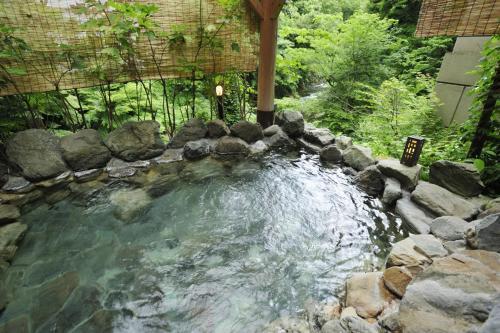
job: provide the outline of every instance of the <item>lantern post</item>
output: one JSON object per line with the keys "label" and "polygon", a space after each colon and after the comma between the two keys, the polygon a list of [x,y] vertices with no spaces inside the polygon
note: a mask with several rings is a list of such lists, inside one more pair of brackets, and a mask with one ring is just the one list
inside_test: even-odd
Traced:
{"label": "lantern post", "polygon": [[221,85],[217,85],[216,88],[216,99],[217,109],[218,119],[224,120],[224,115],[223,96],[223,88]]}
{"label": "lantern post", "polygon": [[406,143],[402,157],[400,161],[401,164],[411,167],[417,164],[425,142],[424,138],[417,136],[409,136]]}

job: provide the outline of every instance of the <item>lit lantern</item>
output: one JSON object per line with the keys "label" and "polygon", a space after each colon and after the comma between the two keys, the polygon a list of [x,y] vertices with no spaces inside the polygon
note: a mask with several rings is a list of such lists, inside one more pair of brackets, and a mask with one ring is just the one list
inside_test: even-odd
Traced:
{"label": "lit lantern", "polygon": [[418,162],[425,140],[424,138],[416,136],[408,136],[407,140],[403,154],[400,163],[410,167],[415,166]]}
{"label": "lit lantern", "polygon": [[216,94],[218,119],[219,119],[223,120],[224,118],[223,96],[223,88],[221,85],[217,85],[216,88]]}

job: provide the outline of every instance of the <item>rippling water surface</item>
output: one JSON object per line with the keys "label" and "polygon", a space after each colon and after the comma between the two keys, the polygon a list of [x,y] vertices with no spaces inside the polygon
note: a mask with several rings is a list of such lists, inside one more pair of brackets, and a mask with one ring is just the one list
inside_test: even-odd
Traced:
{"label": "rippling water surface", "polygon": [[[260,162],[245,162],[232,168],[214,171],[204,162],[199,162],[199,171],[167,185],[166,194],[157,198],[138,216],[126,223],[115,218],[109,196],[114,189],[109,187],[89,200],[67,200],[52,207],[41,205],[22,217],[30,228],[8,272],[7,288],[13,300],[0,319],[0,324],[28,312],[33,326],[40,307],[49,306],[36,291],[36,287],[66,272],[77,272],[80,292],[70,297],[82,297],[76,304],[93,303],[91,312],[100,307],[112,310],[114,332],[259,332],[266,323],[280,316],[299,312],[308,298],[322,300],[330,298],[340,291],[346,277],[352,272],[372,269],[382,264],[390,243],[401,237],[400,221],[383,212],[378,200],[369,197],[355,187],[351,177],[344,174],[340,168],[326,168],[309,154],[298,157],[272,157]],[[84,315],[80,313],[66,318],[68,329],[77,325]],[[40,330],[50,332],[50,326],[50,320]]]}

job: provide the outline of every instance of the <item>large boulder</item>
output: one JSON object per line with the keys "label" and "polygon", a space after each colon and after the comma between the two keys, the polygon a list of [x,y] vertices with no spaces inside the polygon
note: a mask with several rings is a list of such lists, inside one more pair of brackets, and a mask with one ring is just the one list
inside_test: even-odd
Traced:
{"label": "large boulder", "polygon": [[340,149],[339,150],[335,144],[331,144],[321,149],[319,153],[321,160],[328,162],[334,163],[338,163],[342,162],[342,152]]}
{"label": "large boulder", "polygon": [[61,148],[63,157],[69,166],[75,171],[79,171],[104,167],[111,157],[111,153],[103,143],[99,134],[96,130],[90,129],[84,129],[73,134],[66,136],[61,139]]}
{"label": "large boulder", "polygon": [[376,318],[389,304],[395,297],[385,286],[382,278],[383,272],[372,272],[368,273],[356,273],[346,281],[346,306],[351,306],[355,308],[358,315],[364,318]]}
{"label": "large boulder", "polygon": [[335,142],[335,137],[329,129],[323,128],[316,128],[310,124],[306,124],[303,135],[304,139],[309,142],[313,144],[318,145],[321,147],[326,146],[331,144]]}
{"label": "large boulder", "polygon": [[193,118],[186,123],[184,125],[172,139],[168,144],[168,147],[175,149],[183,148],[186,143],[190,141],[195,141],[203,138],[207,135],[208,131],[207,127],[201,119]]}
{"label": "large boulder", "polygon": [[275,134],[269,137],[264,137],[263,141],[269,148],[274,149],[279,149],[284,150],[291,149],[296,147],[296,142],[289,137],[284,131],[280,130]]}
{"label": "large boulder", "polygon": [[400,216],[405,224],[412,232],[422,234],[428,234],[430,231],[430,225],[435,216],[426,211],[416,204],[411,201],[409,197],[404,196],[404,197],[398,200],[396,204],[395,212]]}
{"label": "large boulder", "polygon": [[369,148],[358,145],[354,145],[346,149],[343,153],[343,159],[346,164],[350,166],[359,171],[364,169],[371,165],[375,164],[376,162],[372,156],[372,152]]}
{"label": "large boulder", "polygon": [[370,195],[375,196],[379,196],[384,190],[385,182],[385,178],[383,174],[378,170],[376,166],[370,166],[365,169],[357,174],[355,178],[359,185],[364,191]]}
{"label": "large boulder", "polygon": [[240,121],[233,125],[230,129],[232,135],[242,139],[248,143],[252,143],[256,141],[260,140],[264,138],[263,131],[261,125],[256,123],[252,123],[247,121]]}
{"label": "large boulder", "polygon": [[225,136],[218,140],[215,146],[215,154],[223,156],[245,156],[250,153],[250,149],[248,144],[244,140],[235,137]]}
{"label": "large boulder", "polygon": [[500,332],[500,295],[498,295],[495,302],[495,305],[491,311],[487,320],[481,327],[478,333],[496,333]]}
{"label": "large boulder", "polygon": [[400,182],[393,178],[388,177],[385,181],[384,191],[382,197],[381,201],[385,204],[388,205],[392,205],[403,196],[403,195]]}
{"label": "large boulder", "polygon": [[210,153],[210,144],[207,139],[203,139],[195,141],[191,141],[185,144],[183,152],[183,156],[188,160],[195,160],[200,159],[209,155]]}
{"label": "large boulder", "polygon": [[403,332],[412,333],[477,332],[487,318],[494,305],[495,297],[500,291],[500,254],[496,253],[477,250],[478,251],[462,251],[443,258],[435,259],[431,266],[417,276],[407,288],[400,306],[400,320]]}
{"label": "large boulder", "polygon": [[473,225],[466,233],[467,242],[471,248],[477,249],[500,252],[500,214],[494,214],[472,223]]}
{"label": "large boulder", "polygon": [[301,113],[296,111],[285,111],[276,114],[275,121],[278,125],[280,125],[282,129],[286,134],[292,138],[296,138],[301,136],[304,132],[304,119]]}
{"label": "large boulder", "polygon": [[122,127],[115,130],[110,133],[105,141],[105,143],[114,156],[129,162],[139,160],[144,160],[152,158],[162,154],[165,148],[165,146],[160,137],[160,124],[154,121],[142,121],[140,122],[131,122],[125,123]]}
{"label": "large boulder", "polygon": [[469,224],[464,220],[458,217],[452,216],[443,216],[438,218],[437,218],[431,222],[430,228],[432,234],[444,240],[448,241],[463,240],[464,236]]}
{"label": "large boulder", "polygon": [[39,129],[31,129],[16,133],[7,143],[6,148],[6,153],[10,162],[19,167],[25,177],[31,180],[41,180],[54,177],[68,170],[61,154],[60,139],[47,131]]}
{"label": "large boulder", "polygon": [[460,163],[443,160],[434,162],[430,167],[429,178],[430,182],[445,188],[452,192],[465,197],[470,197],[478,195],[483,191],[484,185],[481,180],[480,174],[474,165],[466,163]]}
{"label": "large boulder", "polygon": [[417,234],[419,235],[410,234],[409,238],[414,242],[413,248],[419,253],[424,255],[429,258],[436,258],[445,256],[449,253],[443,246],[440,240],[432,235],[428,234]]}
{"label": "large boulder", "polygon": [[475,216],[478,212],[478,208],[463,198],[439,186],[426,182],[420,182],[411,196],[412,200],[421,206],[427,209],[439,217],[440,216],[457,216],[463,219],[468,220]]}
{"label": "large boulder", "polygon": [[208,132],[208,137],[211,138],[219,138],[230,134],[230,131],[228,127],[223,120],[217,119],[218,120],[213,120],[208,122],[206,125]]}
{"label": "large boulder", "polygon": [[400,161],[392,159],[382,160],[378,162],[377,166],[382,173],[388,177],[392,177],[398,180],[401,184],[404,189],[411,190],[415,188],[418,182],[420,175],[421,167],[422,166],[418,165],[411,167],[406,166],[400,163]]}
{"label": "large boulder", "polygon": [[280,131],[282,131],[281,127],[275,124],[275,125],[270,126],[263,130],[263,133],[265,137],[269,137],[274,135],[278,133]]}

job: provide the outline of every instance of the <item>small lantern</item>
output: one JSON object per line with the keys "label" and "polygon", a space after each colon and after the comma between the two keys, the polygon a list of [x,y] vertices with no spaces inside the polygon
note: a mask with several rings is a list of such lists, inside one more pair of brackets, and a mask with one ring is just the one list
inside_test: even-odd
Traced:
{"label": "small lantern", "polygon": [[224,118],[223,96],[223,88],[221,85],[217,85],[216,88],[216,93],[217,107],[218,119],[219,119],[223,120]]}
{"label": "small lantern", "polygon": [[425,140],[424,138],[416,136],[408,136],[407,140],[403,154],[400,163],[410,167],[415,166],[418,162]]}

